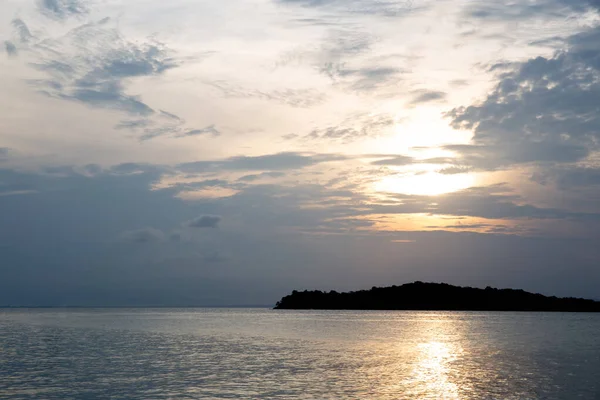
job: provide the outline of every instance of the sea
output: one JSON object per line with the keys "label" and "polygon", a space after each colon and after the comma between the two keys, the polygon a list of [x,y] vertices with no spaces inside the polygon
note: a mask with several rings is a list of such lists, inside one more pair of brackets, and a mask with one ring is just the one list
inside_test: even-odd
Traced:
{"label": "sea", "polygon": [[120,309],[0,309],[0,399],[401,399],[600,399],[600,314],[577,313],[365,311],[302,311],[259,309],[209,309],[205,308],[161,309]]}

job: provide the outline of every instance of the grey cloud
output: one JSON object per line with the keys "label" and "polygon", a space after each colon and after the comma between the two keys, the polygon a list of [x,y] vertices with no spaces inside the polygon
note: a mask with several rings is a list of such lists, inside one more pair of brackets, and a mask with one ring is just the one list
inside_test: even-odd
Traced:
{"label": "grey cloud", "polygon": [[187,222],[185,224],[186,227],[195,228],[217,228],[221,220],[221,216],[213,215],[205,215],[198,217]]}
{"label": "grey cloud", "polygon": [[[180,62],[172,57],[172,51],[162,43],[152,40],[133,42],[126,40],[109,17],[99,21],[86,23],[72,29],[65,35],[60,37],[34,38],[23,21],[19,19],[13,20],[13,25],[17,31],[21,42],[33,42],[28,48],[35,61],[29,65],[48,75],[46,79],[31,80],[28,82],[45,95],[62,100],[76,101],[95,108],[113,109],[130,115],[137,118],[122,121],[114,128],[119,129],[131,129],[139,133],[142,140],[164,135],[175,137],[206,133],[215,134],[216,129],[210,127],[199,129],[187,127],[184,120],[173,114],[163,110],[155,110],[138,96],[128,93],[128,86],[131,80],[141,77],[160,76],[170,69],[178,67]],[[40,3],[40,7],[58,17],[66,17],[72,14],[84,14],[83,3],[77,0],[45,0]]]}
{"label": "grey cloud", "polygon": [[411,0],[400,1],[378,0],[373,1],[353,0],[276,0],[282,4],[297,5],[305,7],[318,7],[327,8],[352,14],[375,15],[390,17],[396,17],[405,15],[409,12],[414,9],[414,2]]}
{"label": "grey cloud", "polygon": [[252,182],[265,178],[279,178],[285,176],[286,174],[282,172],[262,172],[264,173],[256,174],[246,175],[238,179],[238,181],[247,182]]}
{"label": "grey cloud", "polygon": [[121,85],[114,85],[111,83],[106,85],[98,85],[95,89],[75,88],[67,94],[59,93],[58,96],[64,99],[80,101],[88,105],[114,109],[126,112],[132,114],[136,114],[146,116],[153,114],[154,110],[140,100],[137,96],[125,95],[122,91]]}
{"label": "grey cloud", "polygon": [[522,199],[518,196],[506,192],[506,187],[501,185],[486,187],[478,187],[438,196],[433,199],[427,196],[389,195],[398,199],[401,205],[375,205],[367,212],[373,214],[400,214],[429,213],[433,214],[478,217],[488,219],[555,219],[594,220],[600,220],[600,214],[590,213],[584,213],[554,208],[544,208],[529,204],[521,204]]}
{"label": "grey cloud", "polygon": [[120,239],[126,242],[143,243],[153,243],[162,241],[166,238],[163,232],[157,229],[148,227],[150,228],[145,228],[136,230],[128,231],[123,232],[120,236]]}
{"label": "grey cloud", "polygon": [[169,240],[176,242],[178,242],[182,240],[182,234],[179,232],[174,232],[169,235]]}
{"label": "grey cloud", "polygon": [[396,156],[375,161],[371,163],[372,165],[385,166],[400,166],[409,165],[415,163],[415,159],[411,157],[399,155],[400,156]]}
{"label": "grey cloud", "polygon": [[15,44],[8,40],[4,42],[5,50],[8,56],[16,56],[18,53],[17,46],[16,48]]}
{"label": "grey cloud", "polygon": [[367,60],[364,56],[370,52],[378,39],[370,33],[354,29],[329,30],[328,35],[324,37],[321,47],[316,53],[311,55],[312,61],[319,72],[329,77],[338,86],[350,91],[363,92],[375,91],[380,89],[393,87],[397,82],[404,71],[393,65],[382,65],[381,60]]}
{"label": "grey cloud", "polygon": [[177,121],[182,121],[182,119],[178,116],[172,113],[162,110],[160,110],[161,115],[169,119]]}
{"label": "grey cloud", "polygon": [[574,12],[580,13],[590,9],[597,9],[600,5],[597,0],[545,0],[533,2],[520,2],[516,3],[508,0],[475,2],[469,4],[466,8],[467,15],[471,18],[483,19],[489,21],[499,21],[504,22],[508,20],[519,21],[541,16],[560,16],[567,17]]}
{"label": "grey cloud", "polygon": [[215,125],[210,125],[206,127],[201,129],[195,129],[187,131],[181,133],[178,137],[196,136],[203,135],[207,135],[218,136],[220,135],[220,131],[216,129]]}
{"label": "grey cloud", "polygon": [[[330,78],[333,84],[344,90],[355,92],[393,91],[406,71],[390,63],[389,57],[385,64],[381,57],[370,58],[367,56],[372,50],[378,38],[369,32],[354,28],[332,29],[323,37],[319,48],[298,49],[285,53],[277,66],[281,67],[293,62],[304,62],[312,66],[320,73]],[[307,106],[318,103],[324,99],[323,94],[311,92],[307,93],[296,93],[300,95],[309,95],[310,102]],[[289,95],[294,95],[296,91]],[[305,104],[304,100],[301,104]]]}
{"label": "grey cloud", "polygon": [[596,54],[600,49],[600,28],[595,28],[568,38],[568,49],[558,52],[551,58],[537,57],[521,63],[507,64],[499,76],[500,80],[494,90],[480,104],[457,108],[447,114],[455,128],[474,130],[473,145],[452,147],[462,155],[465,161],[479,168],[492,169],[513,164],[530,163],[570,163],[582,160],[598,147],[600,136],[600,115],[598,105],[600,101],[600,63]]}
{"label": "grey cloud", "polygon": [[178,166],[181,170],[191,172],[196,172],[226,170],[273,171],[295,169],[299,169],[321,163],[346,160],[345,156],[334,154],[318,154],[290,152],[283,152],[274,154],[259,156],[238,156],[222,160],[208,161],[201,161],[181,164]]}
{"label": "grey cloud", "polygon": [[[496,227],[496,225],[484,224],[457,224],[455,225],[447,225],[442,227],[446,229],[476,229],[492,227]],[[438,226],[428,226],[428,228],[443,228],[439,226]]]}
{"label": "grey cloud", "polygon": [[201,129],[189,129],[185,128],[185,121],[180,118],[176,119],[167,117],[171,122],[162,124],[152,119],[148,118],[140,120],[129,120],[121,121],[115,128],[119,129],[128,128],[141,133],[140,138],[141,141],[149,140],[161,136],[166,136],[174,138],[178,138],[198,136],[209,136],[216,137],[220,135],[220,131],[216,128],[214,124]]}
{"label": "grey cloud", "polygon": [[145,128],[152,124],[152,121],[148,119],[138,119],[134,120],[124,120],[119,122],[115,127],[115,129],[136,129]]}
{"label": "grey cloud", "polygon": [[437,171],[438,173],[447,175],[460,174],[467,173],[473,171],[473,167],[472,166],[468,166],[454,165],[455,166],[446,167],[441,169]]}
{"label": "grey cloud", "polygon": [[[201,303],[214,295],[221,303],[249,301],[243,291],[222,292],[236,279],[268,299],[278,298],[277,291],[285,292],[293,285],[335,284],[342,272],[352,280],[347,285],[367,285],[364,279],[390,281],[422,277],[427,270],[433,280],[442,273],[466,279],[484,274],[487,285],[494,275],[506,280],[507,265],[538,284],[556,282],[556,274],[565,271],[561,277],[584,276],[592,293],[600,281],[596,270],[598,253],[596,237],[571,239],[562,237],[556,239],[441,232],[359,232],[373,228],[374,214],[428,213],[515,218],[571,218],[592,221],[596,216],[528,205],[505,186],[481,188],[438,197],[396,195],[393,202],[378,204],[361,189],[343,189],[316,184],[274,185],[247,185],[236,196],[203,202],[185,202],[175,198],[176,189],[149,190],[170,168],[133,163],[100,169],[96,166],[84,167],[94,172],[93,176],[78,173],[80,167],[48,169],[53,174],[0,170],[0,181],[12,187],[39,191],[36,195],[0,197],[0,241],[3,245],[0,287],[0,304],[85,304],[108,305]],[[158,235],[137,234],[127,235],[137,246],[113,240],[134,227],[150,226],[161,232],[168,232],[199,215],[226,215],[232,222],[228,229],[214,229],[200,241],[160,239],[160,246],[152,244]],[[384,247],[392,239],[416,241],[410,248]],[[93,287],[92,293],[78,289]],[[186,229],[182,234],[199,234]],[[46,285],[51,276],[53,285]]]}
{"label": "grey cloud", "polygon": [[436,91],[420,90],[412,93],[413,97],[410,104],[415,105],[430,102],[445,100],[446,96],[446,92]]}
{"label": "grey cloud", "polygon": [[85,1],[79,0],[38,0],[38,8],[41,13],[51,18],[62,20],[72,16],[79,16],[87,14],[89,11]]}
{"label": "grey cloud", "polygon": [[371,165],[382,166],[401,166],[417,164],[429,164],[444,165],[448,164],[453,166],[451,167],[447,167],[437,172],[447,171],[443,173],[450,174],[449,170],[452,168],[460,168],[462,172],[466,172],[465,168],[470,168],[458,164],[458,160],[454,158],[444,157],[438,157],[422,159],[416,159],[410,156],[398,155],[373,154],[362,156],[365,158],[381,158],[378,160],[371,162]]}
{"label": "grey cloud", "polygon": [[27,43],[34,38],[25,22],[19,18],[12,19],[12,24],[15,31],[17,37],[21,43]]}
{"label": "grey cloud", "polygon": [[544,169],[536,172],[532,175],[531,179],[536,182],[545,185],[551,182],[555,184],[559,189],[566,190],[587,189],[591,189],[595,191],[600,188],[600,167],[570,166],[563,166],[549,169]]}

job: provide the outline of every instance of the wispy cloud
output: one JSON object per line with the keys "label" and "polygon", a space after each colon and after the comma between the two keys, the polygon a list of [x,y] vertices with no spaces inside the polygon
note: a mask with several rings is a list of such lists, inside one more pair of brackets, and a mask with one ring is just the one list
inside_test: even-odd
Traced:
{"label": "wispy cloud", "polygon": [[247,89],[229,82],[223,81],[213,81],[204,83],[219,90],[222,95],[228,98],[239,98],[258,99],[288,105],[292,107],[305,108],[320,104],[326,99],[326,95],[314,89],[291,89],[269,90]]}
{"label": "wispy cloud", "polygon": [[[92,108],[109,109],[130,115],[136,119],[124,120],[115,127],[119,129],[131,129],[139,133],[141,139],[145,140],[160,136],[182,137],[208,133],[214,136],[219,133],[213,125],[200,129],[186,126],[185,121],[174,114],[163,110],[156,110],[138,95],[130,93],[129,86],[136,79],[144,77],[157,77],[180,65],[181,61],[174,57],[174,52],[163,43],[153,39],[135,42],[126,39],[119,30],[117,24],[109,18],[84,23],[57,37],[34,37],[25,23],[19,18],[13,20],[13,26],[22,49],[28,51],[35,61],[29,65],[46,75],[45,79],[37,79],[29,81],[39,92],[56,99],[80,102]],[[58,18],[66,18],[75,14],[82,16],[86,14],[84,4],[76,0],[44,0],[39,3],[40,11]],[[11,42],[5,42],[6,51],[10,54],[16,54],[18,48]]]}
{"label": "wispy cloud", "polygon": [[336,125],[315,128],[306,134],[287,134],[282,137],[286,140],[299,140],[307,142],[316,141],[334,141],[344,143],[351,143],[360,140],[382,136],[388,133],[390,128],[395,124],[396,120],[391,115],[385,114],[355,113],[347,117]]}

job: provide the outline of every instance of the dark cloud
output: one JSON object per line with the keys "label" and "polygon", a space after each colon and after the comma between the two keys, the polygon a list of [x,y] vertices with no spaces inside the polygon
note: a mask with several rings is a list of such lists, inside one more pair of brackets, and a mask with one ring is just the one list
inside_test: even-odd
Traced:
{"label": "dark cloud", "polygon": [[7,41],[4,42],[5,50],[8,56],[15,56],[19,53],[18,52],[17,48],[13,42],[7,40]]}
{"label": "dark cloud", "polygon": [[126,242],[143,243],[153,243],[162,241],[166,238],[163,232],[157,229],[148,227],[150,228],[145,228],[136,230],[126,231],[121,234],[120,237],[121,240]]}
{"label": "dark cloud", "polygon": [[596,190],[600,189],[600,167],[564,166],[553,168],[545,169],[535,172],[532,176],[532,180],[544,185],[553,182],[559,189],[566,190],[572,190],[585,188]]}
{"label": "dark cloud", "polygon": [[590,9],[596,9],[600,7],[600,3],[596,0],[545,0],[530,2],[513,2],[509,0],[474,2],[469,4],[466,10],[468,17],[492,21],[506,22],[507,21],[523,21],[537,17],[544,16],[552,17],[556,16],[563,17],[567,17],[574,13],[580,13]]}
{"label": "dark cloud", "polygon": [[213,215],[204,215],[193,219],[185,223],[185,227],[196,228],[217,228],[221,220],[221,216]]}
{"label": "dark cloud", "polygon": [[517,164],[534,163],[571,163],[585,159],[590,153],[597,150],[600,137],[600,60],[598,56],[600,49],[600,28],[594,28],[567,38],[568,49],[557,52],[552,58],[536,57],[524,62],[505,64],[499,76],[500,80],[493,91],[479,104],[457,108],[448,113],[454,128],[474,130],[473,145],[448,146],[448,149],[456,151],[463,157],[465,162],[482,169],[493,169]]}
{"label": "dark cloud", "polygon": [[85,1],[79,0],[38,0],[38,8],[41,13],[51,18],[62,20],[66,19],[72,16],[79,16],[87,14],[89,11]]}
{"label": "dark cloud", "polygon": [[[560,274],[563,291],[575,273],[584,276],[595,289],[600,280],[595,268],[598,255],[596,241],[589,239],[565,239],[515,237],[510,230],[490,235],[441,232],[368,232],[377,220],[372,215],[448,213],[455,215],[477,215],[492,218],[587,218],[583,214],[528,205],[505,186],[480,188],[437,197],[397,195],[391,203],[379,204],[359,189],[339,188],[319,184],[269,185],[247,185],[232,197],[200,202],[184,202],[175,197],[178,189],[150,189],[170,168],[140,164],[124,164],[107,168],[95,166],[53,168],[37,173],[0,169],[0,182],[14,190],[35,190],[37,194],[0,197],[0,242],[2,246],[0,304],[66,304],[83,305],[182,304],[204,304],[211,297],[213,302],[246,304],[257,298],[272,301],[296,285],[336,285],[342,272],[353,286],[371,286],[369,279],[386,281],[424,278],[446,280],[444,273],[458,280],[483,276],[484,284],[494,283],[496,279],[513,279],[523,288],[526,277],[535,274],[532,284],[552,285]],[[199,216],[225,215],[231,223],[197,239],[198,232],[187,229],[180,233],[181,221],[192,221]],[[414,240],[410,249],[398,247],[392,240]],[[238,280],[244,283],[242,291],[227,291]],[[583,286],[572,283],[577,290],[569,294],[583,294]]]}

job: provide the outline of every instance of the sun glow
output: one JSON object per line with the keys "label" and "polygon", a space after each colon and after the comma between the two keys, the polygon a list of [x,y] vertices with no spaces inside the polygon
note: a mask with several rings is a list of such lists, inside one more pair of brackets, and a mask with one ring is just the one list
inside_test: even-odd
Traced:
{"label": "sun glow", "polygon": [[442,174],[432,171],[425,171],[427,172],[403,173],[389,176],[382,179],[375,184],[375,190],[379,192],[398,193],[413,195],[420,195],[433,196],[458,191],[473,186],[475,182],[475,178],[473,174],[454,174],[452,175]]}

